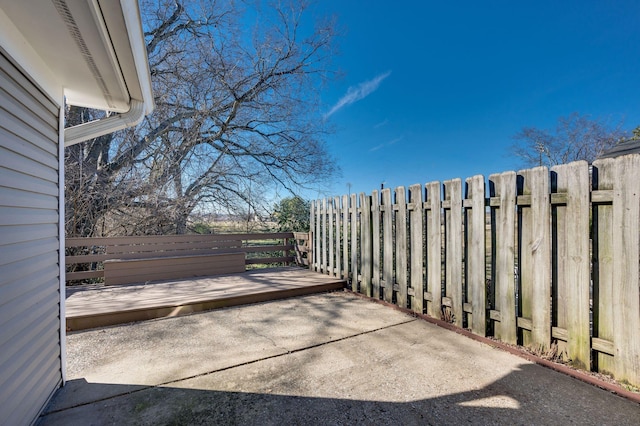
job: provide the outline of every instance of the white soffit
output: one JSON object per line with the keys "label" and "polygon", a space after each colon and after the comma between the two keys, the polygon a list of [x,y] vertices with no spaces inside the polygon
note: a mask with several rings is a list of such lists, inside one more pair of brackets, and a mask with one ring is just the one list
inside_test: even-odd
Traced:
{"label": "white soffit", "polygon": [[132,0],[0,0],[0,8],[22,35],[31,48],[60,83],[69,104],[117,112],[129,112],[132,99],[145,102],[147,114],[153,109],[149,74],[143,37],[140,28],[140,17],[137,2]]}

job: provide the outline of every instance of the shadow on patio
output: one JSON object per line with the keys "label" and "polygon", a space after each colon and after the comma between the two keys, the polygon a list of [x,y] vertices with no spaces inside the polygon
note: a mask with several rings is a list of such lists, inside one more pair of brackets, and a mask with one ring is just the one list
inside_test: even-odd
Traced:
{"label": "shadow on patio", "polygon": [[187,316],[74,333],[68,336],[69,382],[56,396],[39,422],[44,425],[107,424],[454,424],[468,422],[479,424],[636,424],[640,414],[639,405],[485,345],[381,305],[341,292],[336,292],[231,308]]}

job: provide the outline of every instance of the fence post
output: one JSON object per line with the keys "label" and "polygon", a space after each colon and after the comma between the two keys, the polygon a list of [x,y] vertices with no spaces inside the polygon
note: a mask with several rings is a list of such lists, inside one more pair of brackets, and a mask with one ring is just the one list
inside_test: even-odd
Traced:
{"label": "fence post", "polygon": [[410,269],[411,289],[413,294],[411,300],[411,309],[415,312],[421,314],[424,312],[424,252],[423,247],[424,235],[423,230],[424,220],[423,197],[423,189],[421,184],[414,184],[409,187],[410,245]]}
{"label": "fence post", "polygon": [[469,202],[469,207],[466,211],[465,225],[466,231],[466,242],[465,246],[466,254],[465,272],[466,292],[465,299],[471,302],[471,329],[473,333],[484,336],[486,335],[486,312],[487,308],[486,299],[486,239],[485,234],[486,228],[485,183],[483,176],[478,175],[466,180],[466,193],[465,197]]}

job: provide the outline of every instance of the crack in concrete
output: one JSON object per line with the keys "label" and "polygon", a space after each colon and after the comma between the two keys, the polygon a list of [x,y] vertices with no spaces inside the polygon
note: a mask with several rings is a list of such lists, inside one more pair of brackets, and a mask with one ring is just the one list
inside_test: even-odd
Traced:
{"label": "crack in concrete", "polygon": [[408,320],[361,332],[347,336],[341,337],[310,345],[283,353],[263,357],[254,360],[248,361],[185,377],[168,381],[153,385],[143,385],[138,389],[101,398],[88,402],[78,404],[68,407],[55,410],[42,414],[39,418],[43,418],[51,414],[55,414],[76,408],[114,399],[152,389],[169,385],[225,371],[244,366],[250,365],[264,361],[281,357],[343,341],[399,326],[413,322],[418,321],[418,318],[410,318]]}

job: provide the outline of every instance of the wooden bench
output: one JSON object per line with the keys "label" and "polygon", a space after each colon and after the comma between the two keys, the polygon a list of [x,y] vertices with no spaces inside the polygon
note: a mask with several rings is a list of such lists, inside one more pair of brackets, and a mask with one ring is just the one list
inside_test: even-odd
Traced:
{"label": "wooden bench", "polygon": [[175,235],[171,236],[156,236],[126,237],[119,240],[115,238],[112,244],[106,246],[106,253],[109,258],[104,260],[104,275],[105,285],[113,285],[173,279],[199,277],[211,275],[245,272],[246,254],[242,248],[242,240],[232,236],[212,236]]}
{"label": "wooden bench", "polygon": [[239,252],[237,253],[227,253],[196,255],[189,255],[167,256],[138,259],[113,259],[104,261],[104,273],[105,285],[111,285],[137,283],[151,281],[187,278],[245,272],[245,253]]}

